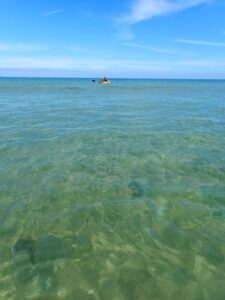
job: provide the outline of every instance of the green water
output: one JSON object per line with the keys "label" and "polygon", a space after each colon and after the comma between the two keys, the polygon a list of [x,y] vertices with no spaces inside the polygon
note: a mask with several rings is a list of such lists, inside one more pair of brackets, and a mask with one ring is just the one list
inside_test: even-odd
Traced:
{"label": "green water", "polygon": [[225,300],[225,81],[113,80],[112,85],[102,86],[88,80],[68,79],[0,79],[0,299],[19,299],[52,300],[58,299],[95,300],[173,300],[177,299],[198,300]]}

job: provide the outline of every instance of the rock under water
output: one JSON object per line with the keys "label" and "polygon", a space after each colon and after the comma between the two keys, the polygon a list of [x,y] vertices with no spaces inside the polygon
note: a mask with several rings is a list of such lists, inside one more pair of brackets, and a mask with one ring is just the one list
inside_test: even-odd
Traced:
{"label": "rock under water", "polygon": [[66,253],[66,246],[64,240],[58,237],[53,234],[46,234],[35,240],[28,238],[20,238],[14,245],[12,250],[13,256],[13,260],[16,264],[22,261],[26,261],[35,264],[54,260],[65,257]]}
{"label": "rock under water", "polygon": [[45,234],[36,240],[35,246],[35,250],[34,254],[35,260],[36,263],[40,263],[48,261],[50,261],[65,257],[66,255],[66,246],[64,240],[58,237],[53,234]]}
{"label": "rock under water", "polygon": [[128,188],[132,190],[132,196],[136,198],[141,197],[143,196],[144,192],[143,188],[142,188],[141,184],[136,181],[133,181],[128,184]]}
{"label": "rock under water", "polygon": [[35,247],[35,241],[29,238],[20,238],[15,244],[13,247],[13,259],[15,263],[19,262],[21,259],[25,259],[30,261],[31,263],[35,263],[34,255]]}

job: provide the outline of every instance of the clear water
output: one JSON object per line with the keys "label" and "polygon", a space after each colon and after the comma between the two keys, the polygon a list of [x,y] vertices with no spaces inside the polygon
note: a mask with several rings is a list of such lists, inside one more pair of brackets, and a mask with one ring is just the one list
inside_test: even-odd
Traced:
{"label": "clear water", "polygon": [[101,86],[88,80],[68,79],[6,79],[0,79],[0,299],[25,299],[48,300],[52,299],[105,300],[126,300],[225,299],[225,81],[114,80],[111,85]]}

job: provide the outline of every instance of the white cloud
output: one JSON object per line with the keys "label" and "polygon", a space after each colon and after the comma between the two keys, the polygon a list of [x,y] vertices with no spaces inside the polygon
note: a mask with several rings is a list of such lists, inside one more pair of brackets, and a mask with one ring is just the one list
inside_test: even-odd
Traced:
{"label": "white cloud", "polygon": [[173,60],[169,59],[165,61],[156,60],[130,59],[113,59],[109,60],[105,58],[99,59],[93,59],[66,57],[49,57],[43,58],[20,56],[9,56],[0,58],[0,69],[9,70],[27,70],[28,74],[30,70],[39,70],[55,72],[56,75],[61,73],[62,71],[71,72],[75,72],[78,74],[99,74],[103,73],[114,74],[124,73],[129,74],[149,74],[154,77],[155,72],[159,72],[171,74],[174,72],[179,72],[184,75],[186,71],[196,75],[199,72],[207,71],[211,72],[216,71],[221,72],[225,66],[225,57],[194,60]]}
{"label": "white cloud", "polygon": [[62,12],[64,10],[62,9],[57,9],[59,10],[55,10],[44,13],[42,16],[46,17],[47,16],[58,14]]}
{"label": "white cloud", "polygon": [[47,50],[47,47],[43,45],[34,44],[24,43],[8,43],[0,42],[0,52],[25,52],[42,51]]}
{"label": "white cloud", "polygon": [[195,6],[205,3],[210,2],[210,0],[136,0],[131,8],[131,13],[119,20],[125,23],[134,24],[145,20],[150,19],[156,16],[164,15],[175,12],[184,10],[189,8]]}
{"label": "white cloud", "polygon": [[[96,52],[89,50],[85,49],[87,48],[84,49],[80,47],[74,46],[65,46],[62,48],[68,51],[77,52],[88,54],[95,54]],[[98,51],[97,53],[99,53]]]}
{"label": "white cloud", "polygon": [[210,46],[221,47],[225,47],[225,43],[210,41],[194,40],[178,39],[173,40],[176,42],[188,44],[193,44],[197,45]]}
{"label": "white cloud", "polygon": [[167,61],[145,60],[114,59],[110,60],[104,59],[78,59],[70,57],[52,57],[48,58],[22,57],[18,57],[8,57],[0,58],[0,76],[48,76],[61,77],[65,76],[92,77],[100,77],[106,74],[109,77],[160,78],[225,78],[225,74],[224,70],[225,66],[225,57],[197,60],[181,60],[177,61],[169,59]]}
{"label": "white cloud", "polygon": [[79,59],[67,57],[43,58],[27,57],[23,57],[15,56],[13,57],[8,57],[0,58],[0,68],[4,68],[31,69],[48,69],[57,70],[61,69],[74,70],[78,69],[81,70],[102,70],[123,69],[128,69],[161,70],[166,68],[165,64],[158,61],[153,61],[135,60],[113,59],[110,60],[106,59]]}
{"label": "white cloud", "polygon": [[224,58],[218,59],[213,58],[211,59],[189,60],[179,61],[178,60],[177,65],[189,67],[193,68],[194,67],[198,67],[212,69],[216,69],[220,70],[220,69],[225,67],[225,60]]}
{"label": "white cloud", "polygon": [[81,59],[77,59],[72,57],[49,57],[43,58],[27,56],[9,56],[0,58],[0,68],[16,68],[21,69],[19,68],[26,69],[49,69],[56,70],[65,69],[69,70],[78,69],[95,69],[97,70],[106,68],[111,63],[106,60]]}

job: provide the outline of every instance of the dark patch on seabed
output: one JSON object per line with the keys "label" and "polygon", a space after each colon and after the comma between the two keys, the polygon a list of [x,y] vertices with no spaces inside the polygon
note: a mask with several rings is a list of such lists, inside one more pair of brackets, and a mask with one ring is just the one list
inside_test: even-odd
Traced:
{"label": "dark patch on seabed", "polygon": [[64,241],[60,238],[52,234],[46,234],[35,240],[28,238],[22,238],[17,241],[13,247],[13,259],[14,263],[18,263],[19,257],[23,256],[33,264],[40,263],[47,261],[50,261],[62,258],[66,255],[66,246]]}
{"label": "dark patch on seabed", "polygon": [[136,181],[133,181],[128,184],[128,188],[132,191],[132,195],[134,198],[138,198],[143,196],[144,194],[144,190],[141,184],[140,183]]}
{"label": "dark patch on seabed", "polygon": [[15,263],[18,262],[18,257],[22,255],[27,256],[28,260],[32,263],[34,263],[34,257],[35,245],[35,241],[29,238],[20,238],[15,244],[13,248],[13,259]]}
{"label": "dark patch on seabed", "polygon": [[20,238],[14,245],[12,251],[13,258],[13,262],[16,268],[16,282],[18,287],[22,284],[28,284],[35,276],[38,280],[39,284],[43,290],[50,290],[57,285],[56,278],[54,274],[54,261],[58,259],[66,257],[68,253],[68,249],[66,244],[63,239],[52,234],[46,234],[35,240],[31,238]]}

